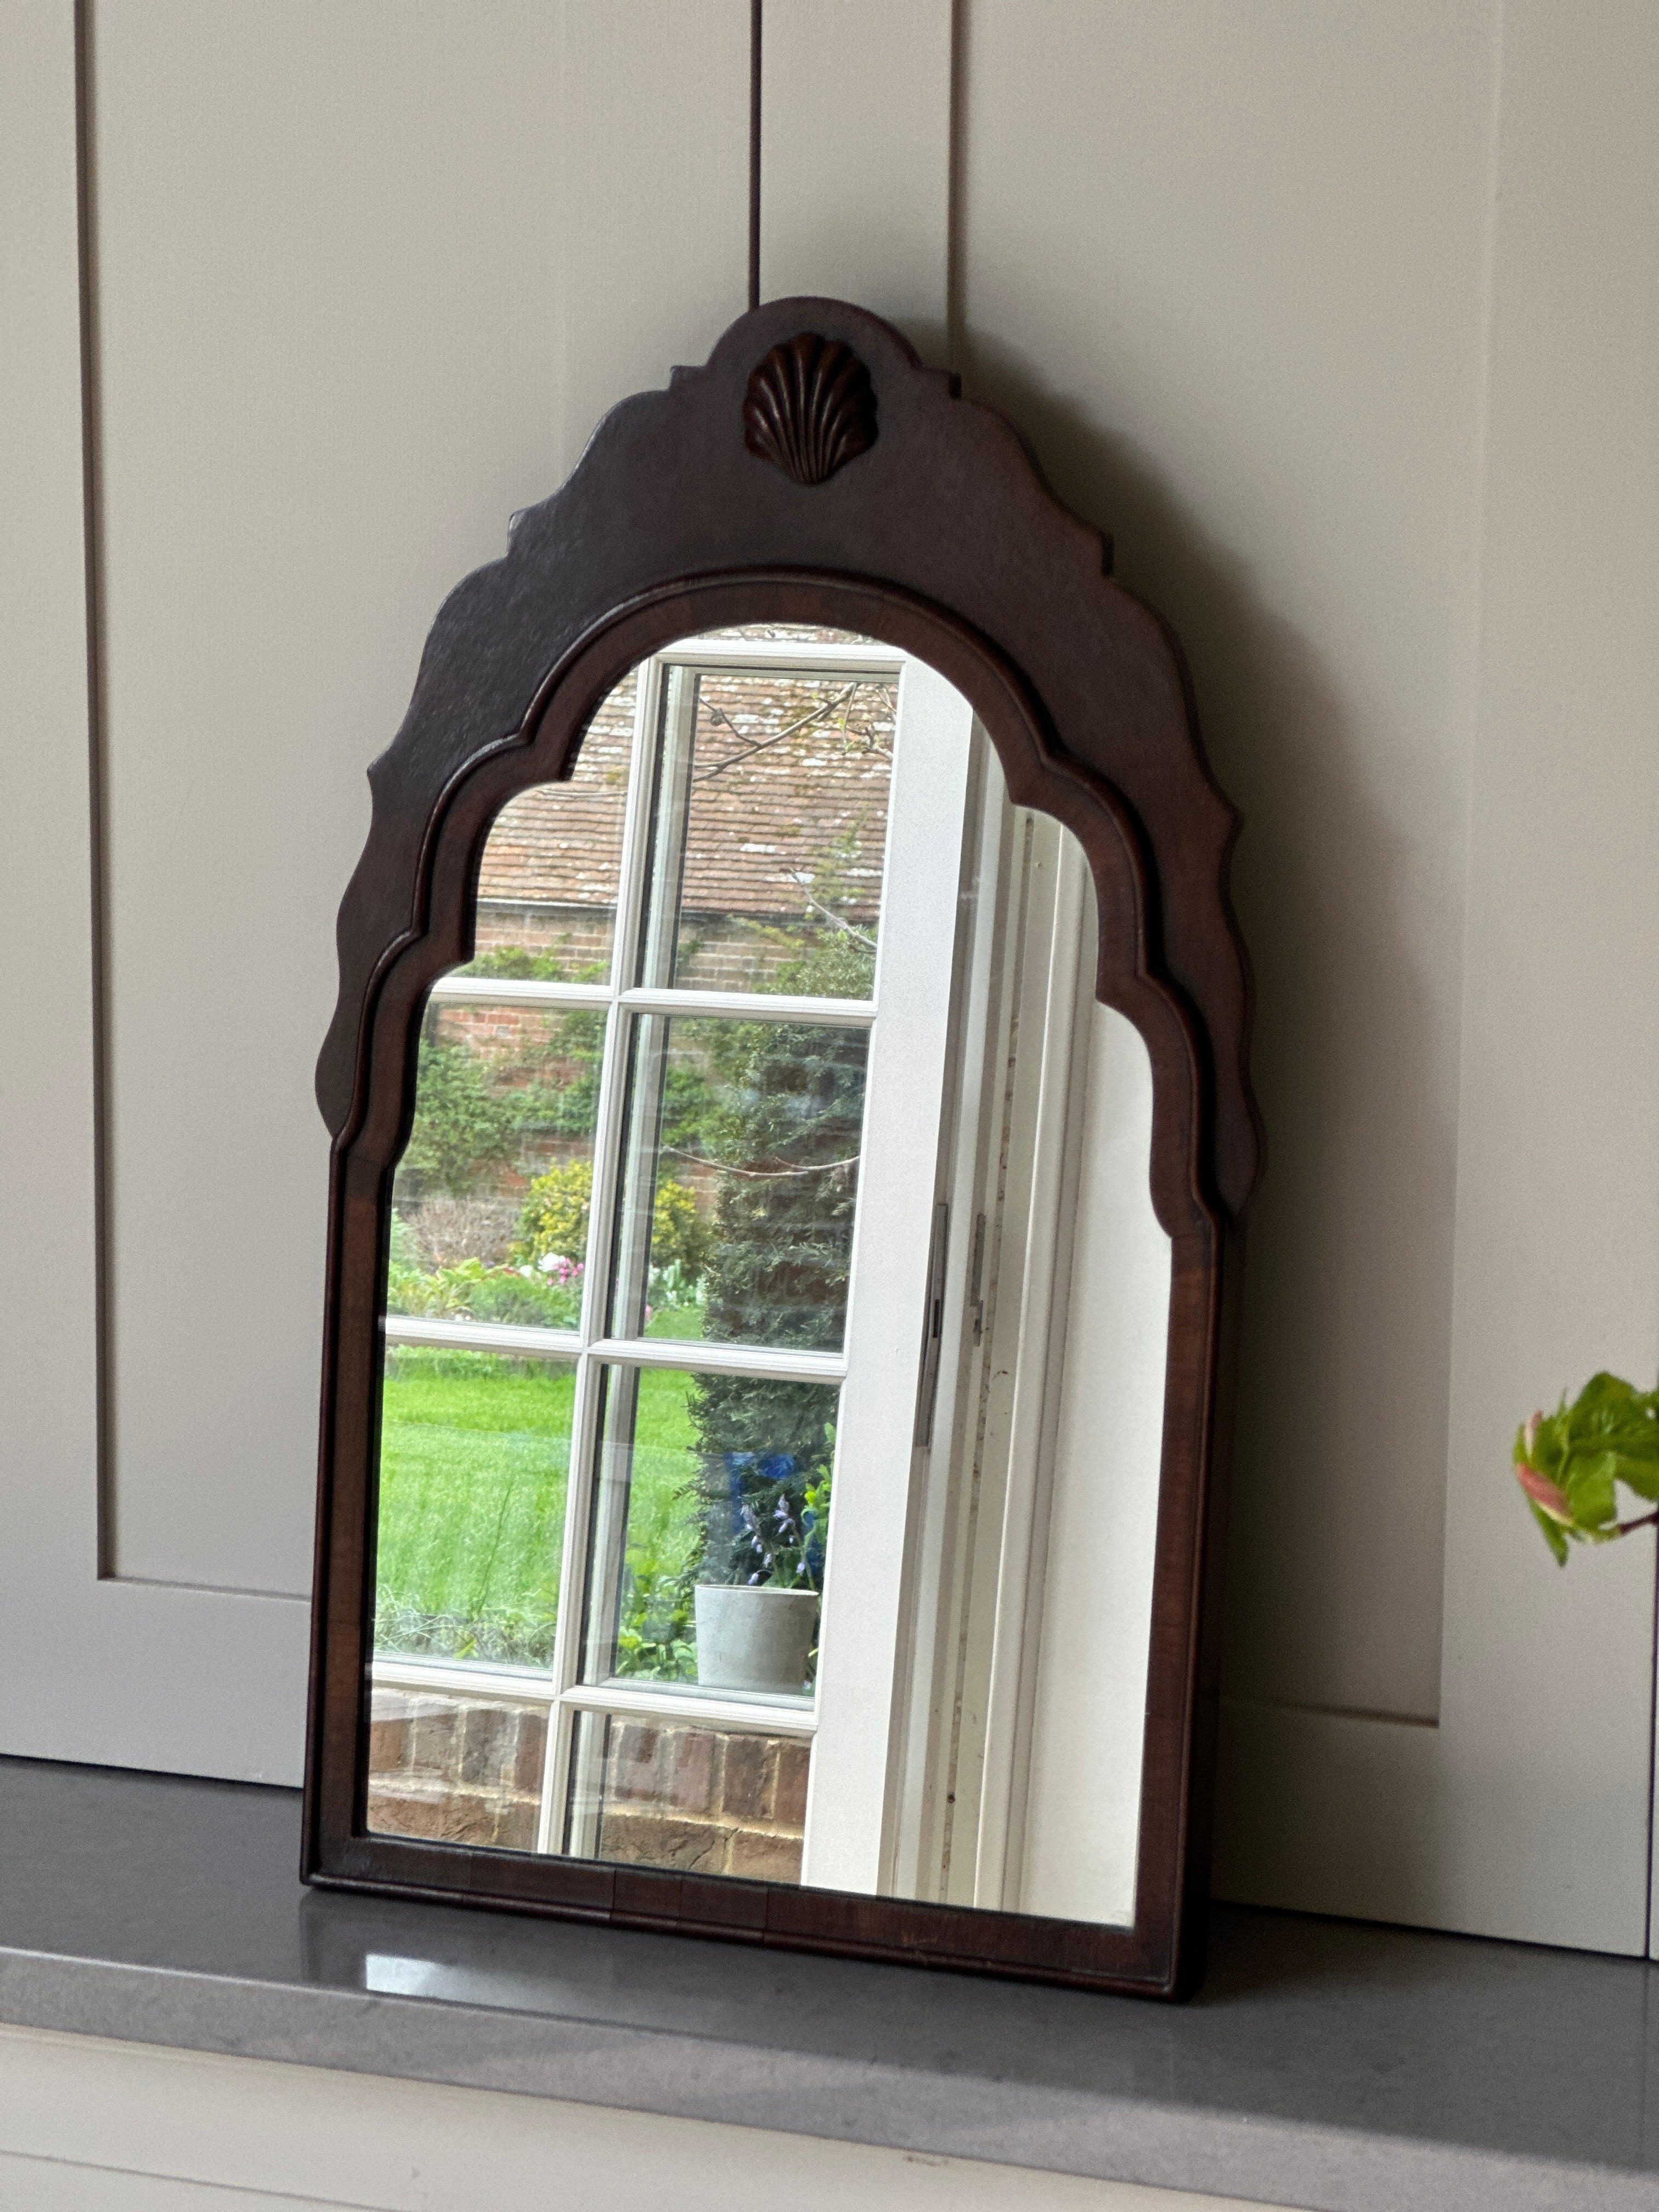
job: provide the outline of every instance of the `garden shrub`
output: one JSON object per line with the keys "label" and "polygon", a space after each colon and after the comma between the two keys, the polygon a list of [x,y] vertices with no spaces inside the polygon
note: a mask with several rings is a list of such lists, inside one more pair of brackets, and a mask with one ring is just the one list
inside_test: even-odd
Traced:
{"label": "garden shrub", "polygon": [[[556,1255],[578,1258],[586,1251],[592,1181],[592,1162],[573,1161],[557,1164],[531,1182],[514,1257],[533,1265]],[[687,1282],[694,1285],[703,1271],[712,1232],[697,1212],[694,1193],[675,1178],[660,1177],[653,1197],[652,1257],[654,1268],[678,1267]]]}
{"label": "garden shrub", "polygon": [[[824,1350],[839,1349],[842,1338],[861,1141],[866,1049],[861,1034],[807,1024],[743,1023],[723,1027],[712,1050],[722,1084],[702,1131],[708,1157],[734,1170],[721,1176],[704,1287],[710,1339]],[[705,1374],[695,1385],[688,1406],[702,1448],[698,1486],[704,1538],[699,1579],[719,1582],[783,1581],[820,1587],[834,1449],[833,1395],[821,1384]],[[803,995],[866,997],[874,963],[867,944],[847,931],[822,942],[777,970],[778,989]]]}
{"label": "garden shrub", "polygon": [[428,1272],[392,1264],[388,1275],[388,1310],[395,1314],[435,1317],[468,1317],[487,1322],[566,1329],[579,1326],[581,1290],[580,1267],[560,1277],[508,1267],[488,1267],[476,1258]]}
{"label": "garden shrub", "polygon": [[617,1647],[617,1670],[621,1674],[665,1680],[694,1680],[696,1674],[695,1644],[695,1587],[702,1549],[702,1533],[695,1521],[687,1522],[681,1498],[668,1491],[630,1499],[627,1556]]}
{"label": "garden shrub", "polygon": [[493,1088],[489,1066],[462,1045],[443,1042],[429,1033],[422,1037],[418,1066],[416,1110],[410,1139],[400,1164],[400,1178],[416,1177],[419,1189],[453,1196],[469,1196],[488,1178],[510,1164],[520,1145],[521,1108],[511,1095]]}
{"label": "garden shrub", "polygon": [[579,1260],[586,1255],[592,1195],[592,1170],[590,1161],[577,1160],[557,1164],[530,1183],[520,1222],[520,1239],[513,1249],[515,1260],[533,1264],[555,1255]]}

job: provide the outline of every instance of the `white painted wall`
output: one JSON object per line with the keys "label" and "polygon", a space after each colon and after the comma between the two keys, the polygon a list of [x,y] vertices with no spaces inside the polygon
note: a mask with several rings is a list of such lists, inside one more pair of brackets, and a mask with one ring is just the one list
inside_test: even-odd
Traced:
{"label": "white painted wall", "polygon": [[[1251,1225],[1220,1868],[1231,1893],[1618,1949],[1645,1942],[1652,1540],[1554,1573],[1509,1488],[1507,1439],[1520,1415],[1603,1361],[1644,1373],[1659,1354],[1652,782],[1659,399],[1659,18],[1644,0],[963,0],[952,147],[950,9],[769,0],[764,289],[860,294],[1018,416],[1060,493],[1117,533],[1121,574],[1158,600],[1188,646],[1218,774],[1247,812],[1236,888],[1261,983],[1257,1062],[1271,1163]],[[27,0],[7,14],[0,155],[7,196],[4,442],[7,820],[21,825],[1,882],[12,1005],[0,1151],[3,1382],[7,1747],[289,1778],[297,1771],[323,1156],[308,1069],[331,990],[331,917],[364,822],[362,769],[398,722],[423,630],[445,587],[567,468],[603,406],[701,353],[743,301],[748,54],[743,3],[236,8],[218,0],[91,0],[92,196],[106,769],[114,1581],[95,1580],[91,981],[72,17],[69,0]]]}
{"label": "white painted wall", "polygon": [[949,293],[952,30],[951,0],[905,0],[902,7],[883,6],[880,0],[763,0],[761,277],[763,299],[811,294],[851,299],[896,323],[931,361],[945,358]]}

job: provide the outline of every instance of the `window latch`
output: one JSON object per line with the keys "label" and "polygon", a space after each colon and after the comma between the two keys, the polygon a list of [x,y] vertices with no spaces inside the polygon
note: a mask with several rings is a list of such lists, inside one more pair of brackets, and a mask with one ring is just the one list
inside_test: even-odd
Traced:
{"label": "window latch", "polygon": [[919,1448],[931,1445],[940,1365],[950,1213],[949,1205],[941,1200],[935,1206],[929,1252],[921,1378],[914,1443]]}

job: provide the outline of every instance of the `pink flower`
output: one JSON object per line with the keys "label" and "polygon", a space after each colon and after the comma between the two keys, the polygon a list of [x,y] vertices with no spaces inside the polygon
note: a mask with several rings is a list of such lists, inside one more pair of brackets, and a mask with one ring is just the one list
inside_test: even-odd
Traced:
{"label": "pink flower", "polygon": [[536,1264],[542,1273],[551,1277],[562,1286],[567,1286],[581,1278],[584,1271],[584,1263],[561,1254],[547,1253]]}

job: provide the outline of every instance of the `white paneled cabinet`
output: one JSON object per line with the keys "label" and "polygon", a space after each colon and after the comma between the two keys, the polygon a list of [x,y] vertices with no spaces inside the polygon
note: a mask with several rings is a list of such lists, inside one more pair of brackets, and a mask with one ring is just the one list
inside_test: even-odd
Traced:
{"label": "white paneled cabinet", "polygon": [[[860,296],[1017,416],[1063,496],[1116,532],[1121,573],[1166,611],[1189,649],[1218,774],[1246,811],[1236,888],[1261,987],[1256,1063],[1270,1160],[1249,1234],[1220,1877],[1231,1894],[1620,1950],[1645,1944],[1654,1564],[1650,1538],[1554,1572],[1507,1480],[1513,1422],[1602,1362],[1644,1376],[1659,1356],[1654,750],[1659,532],[1659,28],[1642,0],[1395,0],[1331,14],[1248,1],[987,0],[907,8],[767,0],[763,118],[763,289]],[[6,1403],[0,1744],[15,1750],[293,1780],[299,1763],[325,1152],[309,1070],[333,991],[331,918],[366,818],[363,767],[395,728],[437,600],[568,467],[605,406],[702,353],[744,301],[749,16],[743,2],[236,7],[215,0],[88,0],[82,72],[98,744],[89,742],[75,15],[69,0],[28,0],[9,12],[0,89],[5,542],[7,870],[0,1372]],[[100,1581],[94,956],[101,957],[106,1158],[104,1563]]]}
{"label": "white paneled cabinet", "polygon": [[[210,0],[97,7],[91,52],[106,786],[112,1567],[121,1577],[306,1594],[327,1148],[308,1073],[334,995],[333,911],[367,828],[366,763],[398,726],[429,620],[460,574],[502,553],[507,515],[557,483],[604,404],[666,373],[677,339],[701,350],[743,302],[744,164],[708,151],[742,138],[747,21],[737,0],[643,46],[615,36],[618,13],[543,5],[278,6],[251,16]],[[661,294],[642,330],[618,331],[611,301]]]}
{"label": "white paneled cabinet", "polygon": [[1656,600],[1659,67],[1652,11],[1629,5],[1389,5],[1318,15],[1273,7],[969,0],[961,149],[963,370],[1027,426],[1060,493],[1116,529],[1121,574],[1167,613],[1189,651],[1216,771],[1245,815],[1234,881],[1260,988],[1255,1066],[1267,1127],[1267,1170],[1249,1223],[1218,1880],[1224,1895],[1627,1951],[1644,1946],[1653,1540],[1555,1571],[1512,1491],[1508,1449],[1518,1419],[1604,1363],[1650,1376],[1659,1346],[1652,967],[1659,929],[1651,868]]}
{"label": "white paneled cabinet", "polygon": [[[744,301],[748,13],[739,0],[672,10],[645,40],[629,7],[283,4],[254,13],[209,0],[94,0],[84,12],[88,392],[100,730],[88,744],[74,8],[37,0],[9,18],[15,62],[0,77],[15,228],[4,325],[23,341],[10,424],[26,558],[6,572],[24,682],[5,766],[21,782],[9,818],[36,824],[13,899],[16,1036],[42,1040],[14,1060],[6,1165],[15,1254],[5,1346],[29,1420],[7,1435],[5,1749],[295,1782],[300,1774],[327,1151],[310,1072],[334,994],[333,914],[368,823],[366,765],[398,726],[428,623],[459,574],[503,550],[508,514],[557,484],[605,406],[706,348]],[[88,759],[99,759],[106,1112],[103,1579],[100,1578]]]}
{"label": "white paneled cabinet", "polygon": [[1491,234],[1475,697],[1471,724],[1446,1510],[1444,1652],[1437,1728],[1402,1730],[1370,1716],[1247,1708],[1232,1723],[1233,1881],[1252,1896],[1593,1947],[1638,1952],[1645,1944],[1654,1554],[1649,1536],[1557,1571],[1509,1491],[1506,1445],[1518,1417],[1604,1365],[1644,1378],[1659,1358],[1659,1012],[1651,983],[1659,927],[1654,775],[1659,646],[1652,616],[1659,573],[1659,19],[1643,6],[1516,4],[1504,15]]}
{"label": "white paneled cabinet", "polygon": [[214,0],[116,0],[92,9],[91,71],[107,938],[111,1564],[120,1577],[305,1596],[311,1567],[304,1504],[315,1459],[315,1393],[303,1387],[319,1358],[327,1146],[308,1073],[334,998],[332,912],[368,826],[365,764],[398,725],[430,616],[460,573],[501,552],[504,515],[553,475],[562,325],[558,16],[543,5],[227,9]]}

